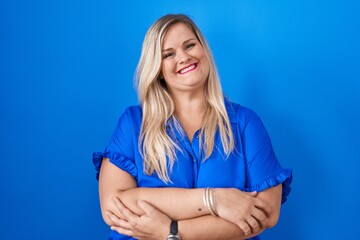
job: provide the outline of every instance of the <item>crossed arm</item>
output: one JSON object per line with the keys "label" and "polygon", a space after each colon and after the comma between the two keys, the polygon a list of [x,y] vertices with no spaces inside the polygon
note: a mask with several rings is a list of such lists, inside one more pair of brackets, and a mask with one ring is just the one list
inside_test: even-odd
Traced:
{"label": "crossed arm", "polygon": [[277,222],[280,210],[281,194],[281,185],[271,188],[259,193],[246,193],[236,189],[215,188],[216,202],[215,207],[218,211],[219,217],[212,216],[203,203],[202,198],[204,189],[162,188],[138,188],[136,183],[132,176],[112,164],[105,158],[102,163],[99,181],[99,189],[101,209],[105,222],[115,230],[123,234],[132,236],[136,238],[153,239],[165,239],[168,233],[171,219],[179,221],[179,229],[182,239],[246,239],[259,234],[265,229],[274,226]]}

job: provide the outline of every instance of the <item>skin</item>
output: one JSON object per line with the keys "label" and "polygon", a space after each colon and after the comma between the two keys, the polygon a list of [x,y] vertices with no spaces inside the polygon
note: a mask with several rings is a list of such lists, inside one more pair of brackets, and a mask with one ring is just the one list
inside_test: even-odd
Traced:
{"label": "skin", "polygon": [[[258,193],[248,193],[232,188],[214,188],[216,198],[215,207],[219,216],[212,216],[202,201],[204,189],[158,188],[138,188],[136,181],[126,172],[113,165],[105,157],[100,171],[99,186],[100,202],[104,220],[112,229],[129,236],[139,239],[165,239],[168,234],[171,219],[179,221],[179,231],[182,239],[246,239],[261,233],[264,229],[274,226],[277,222],[279,216],[282,186],[279,185]],[[161,70],[168,89],[175,103],[175,113],[190,140],[201,125],[206,104],[204,93],[204,86],[209,74],[209,62],[202,46],[198,41],[192,31],[184,23],[178,23],[170,27],[164,38],[163,45],[163,58]],[[179,71],[196,66],[185,74]]]}
{"label": "skin", "polygon": [[[203,189],[156,188],[137,188],[135,180],[127,173],[110,163],[108,159],[104,159],[100,173],[99,188],[101,208],[105,222],[115,230],[123,234],[133,236],[139,239],[164,239],[169,232],[169,228],[171,219],[179,220],[179,231],[183,239],[245,239],[258,234],[267,228],[274,226],[277,222],[281,198],[281,185],[266,190],[255,195],[254,193],[246,193],[236,189],[216,189],[216,208],[220,217],[211,216],[209,212],[202,202]],[[145,201],[153,207],[152,214],[148,214],[139,203],[139,201]],[[251,228],[247,224],[248,219],[254,216],[258,216],[258,223]],[[247,225],[250,229],[245,233],[241,229],[242,224]],[[262,210],[266,211],[266,214],[262,215]],[[259,212],[260,205],[264,208]],[[119,204],[115,197],[121,200]],[[150,217],[152,221],[145,221]],[[152,235],[145,235],[150,232]]]}
{"label": "skin", "polygon": [[[192,31],[184,24],[178,23],[171,27],[164,36],[162,53],[163,59],[161,67],[161,71],[166,83],[166,85],[175,103],[175,114],[182,125],[191,143],[194,132],[201,127],[203,115],[206,109],[206,104],[203,89],[208,77],[210,69],[209,62],[204,49]],[[181,73],[180,71],[195,64],[195,69],[186,73]]]}
{"label": "skin", "polygon": [[[184,94],[201,94],[203,93],[202,89],[208,77],[210,69],[209,62],[204,49],[197,39],[193,32],[183,23],[179,23],[172,26],[165,35],[163,41],[163,49],[162,53],[163,59],[161,67],[161,71],[166,83],[172,97],[176,96],[180,96]],[[193,70],[185,73],[180,71],[185,68],[194,64],[197,66]]]}

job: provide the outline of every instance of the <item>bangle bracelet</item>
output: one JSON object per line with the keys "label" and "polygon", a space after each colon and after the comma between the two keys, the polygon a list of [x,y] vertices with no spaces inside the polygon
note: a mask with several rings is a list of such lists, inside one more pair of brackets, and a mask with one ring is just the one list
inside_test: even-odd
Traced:
{"label": "bangle bracelet", "polygon": [[212,215],[217,216],[216,211],[215,213],[214,208],[213,204],[214,202],[212,194],[212,189],[210,188],[205,188],[203,198],[204,204],[208,209]]}
{"label": "bangle bracelet", "polygon": [[215,206],[215,193],[214,189],[210,189],[210,194],[209,192],[210,196],[210,206],[212,210],[213,213],[214,211],[214,215],[217,216],[218,216]]}

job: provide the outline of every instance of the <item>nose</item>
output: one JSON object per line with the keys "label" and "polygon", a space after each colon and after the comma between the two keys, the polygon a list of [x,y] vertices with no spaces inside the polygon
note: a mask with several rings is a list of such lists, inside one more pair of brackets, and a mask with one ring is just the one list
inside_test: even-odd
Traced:
{"label": "nose", "polygon": [[189,61],[191,57],[190,56],[186,51],[180,50],[177,54],[177,60],[179,64],[185,63]]}

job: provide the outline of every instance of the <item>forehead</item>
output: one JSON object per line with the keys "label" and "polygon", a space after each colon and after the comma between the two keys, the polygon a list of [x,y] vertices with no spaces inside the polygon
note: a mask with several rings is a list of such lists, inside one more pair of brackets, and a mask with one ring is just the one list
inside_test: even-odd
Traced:
{"label": "forehead", "polygon": [[183,23],[177,23],[173,25],[167,30],[167,31],[163,39],[162,47],[163,49],[172,48],[182,44],[183,42],[193,38],[197,39],[195,35],[189,26]]}

